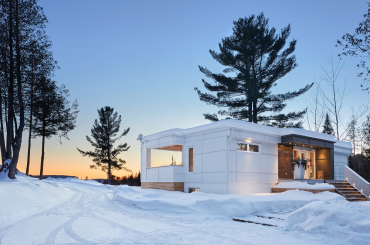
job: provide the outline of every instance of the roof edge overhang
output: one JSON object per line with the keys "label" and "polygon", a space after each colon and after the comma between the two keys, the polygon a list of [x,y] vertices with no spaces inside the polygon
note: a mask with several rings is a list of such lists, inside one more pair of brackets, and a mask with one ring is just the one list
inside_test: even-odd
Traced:
{"label": "roof edge overhang", "polygon": [[314,146],[329,148],[333,149],[336,142],[336,141],[320,139],[296,134],[288,134],[290,135],[285,135],[281,137],[281,143],[285,143],[287,144],[289,143],[300,144],[298,145],[302,144]]}

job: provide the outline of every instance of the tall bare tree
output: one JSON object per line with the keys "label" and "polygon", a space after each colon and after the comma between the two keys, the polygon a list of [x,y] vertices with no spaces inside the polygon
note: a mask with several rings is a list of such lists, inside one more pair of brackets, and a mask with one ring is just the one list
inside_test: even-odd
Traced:
{"label": "tall bare tree", "polygon": [[323,124],[325,116],[325,100],[321,93],[320,83],[319,82],[315,80],[314,90],[311,91],[308,97],[307,104],[306,102],[307,111],[306,116],[306,120],[308,127],[309,130],[317,132],[320,132],[320,129]]}
{"label": "tall bare tree", "polygon": [[345,139],[347,137],[348,131],[352,121],[358,122],[365,114],[369,109],[369,104],[361,104],[357,110],[353,110],[353,115],[351,119],[350,118],[346,124],[343,115],[343,108],[345,99],[351,91],[347,87],[347,83],[345,78],[344,81],[340,86],[339,77],[344,65],[340,60],[336,61],[332,57],[328,59],[329,69],[322,68],[323,74],[320,78],[323,83],[329,88],[324,90],[323,86],[319,86],[322,95],[325,101],[324,108],[327,110],[331,117],[332,122],[334,125],[334,134],[336,139],[339,140]]}

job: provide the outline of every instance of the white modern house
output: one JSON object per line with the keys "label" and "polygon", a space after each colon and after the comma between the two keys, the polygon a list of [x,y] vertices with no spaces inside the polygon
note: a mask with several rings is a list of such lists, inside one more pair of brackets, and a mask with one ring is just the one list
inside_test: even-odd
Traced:
{"label": "white modern house", "polygon": [[348,154],[352,153],[351,143],[335,140],[334,136],[295,128],[277,128],[238,120],[228,119],[188,129],[173,129],[145,136],[140,136],[141,148],[141,176],[142,188],[148,188],[172,190],[188,192],[197,191],[224,194],[239,194],[270,193],[272,187],[282,180],[294,179],[294,171],[291,166],[293,157],[300,157],[309,160],[309,167],[304,172],[303,179],[325,179],[329,180],[344,179],[344,167],[348,165]]}

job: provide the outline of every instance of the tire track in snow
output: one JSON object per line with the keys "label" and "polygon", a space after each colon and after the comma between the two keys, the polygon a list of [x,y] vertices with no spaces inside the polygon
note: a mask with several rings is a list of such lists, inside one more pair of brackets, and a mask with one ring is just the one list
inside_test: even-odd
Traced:
{"label": "tire track in snow", "polygon": [[[84,244],[96,244],[94,243],[89,241],[79,236],[73,231],[72,227],[73,223],[85,214],[90,208],[87,209],[84,204],[83,204],[85,200],[87,195],[86,192],[84,192],[78,189],[72,188],[81,193],[81,197],[78,200],[76,204],[77,208],[81,211],[71,217],[68,221],[54,229],[51,233],[47,236],[45,244],[52,245],[50,244],[55,244],[54,242],[55,238],[59,232],[63,229],[65,229],[64,230],[68,236],[75,240]],[[94,202],[89,206],[91,207],[94,203]]]}
{"label": "tire track in snow", "polygon": [[[2,238],[3,238],[5,234],[18,225],[22,223],[27,222],[44,215],[53,211],[54,210],[64,206],[68,204],[79,195],[79,193],[75,193],[75,195],[62,203],[58,205],[44,211],[40,212],[18,221],[1,229],[0,230],[0,245],[2,244]],[[73,189],[75,188],[71,188],[69,189]]]}

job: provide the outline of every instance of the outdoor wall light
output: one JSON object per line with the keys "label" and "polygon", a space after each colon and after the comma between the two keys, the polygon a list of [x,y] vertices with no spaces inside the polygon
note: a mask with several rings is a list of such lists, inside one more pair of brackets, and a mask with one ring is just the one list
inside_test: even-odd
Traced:
{"label": "outdoor wall light", "polygon": [[346,181],[348,181],[348,178],[346,178]]}
{"label": "outdoor wall light", "polygon": [[363,189],[361,189],[361,194],[363,191]]}
{"label": "outdoor wall light", "polygon": [[303,146],[304,146],[304,145],[303,144]]}

